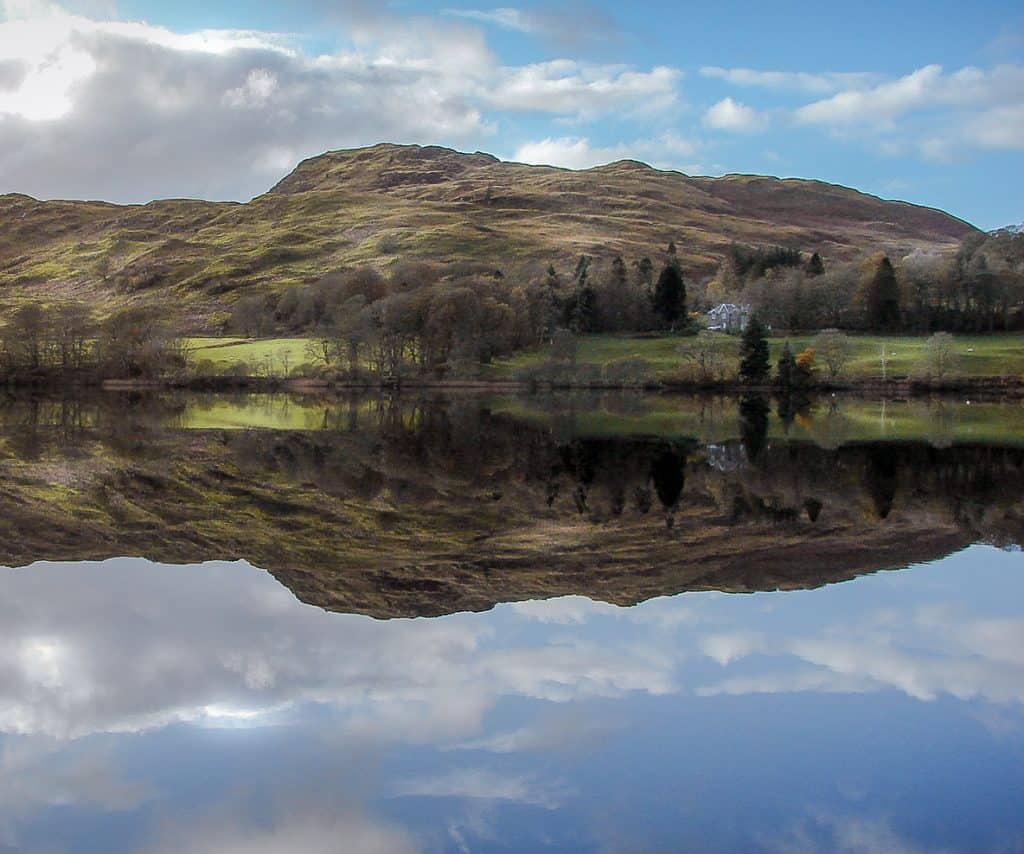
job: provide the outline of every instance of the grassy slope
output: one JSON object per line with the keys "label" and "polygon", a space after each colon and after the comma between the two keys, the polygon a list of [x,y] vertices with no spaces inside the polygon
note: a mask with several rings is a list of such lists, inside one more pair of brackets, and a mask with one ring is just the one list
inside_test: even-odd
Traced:
{"label": "grassy slope", "polygon": [[7,307],[27,298],[87,298],[102,313],[129,300],[171,299],[195,329],[215,330],[238,294],[255,289],[277,291],[291,284],[313,281],[330,271],[361,263],[386,265],[399,258],[422,257],[445,261],[466,260],[504,266],[556,263],[568,265],[583,251],[600,257],[654,255],[674,238],[689,272],[709,271],[730,244],[786,244],[836,258],[871,249],[902,254],[914,247],[948,251],[972,228],[942,212],[878,199],[841,187],[810,181],[740,176],[693,178],[627,161],[581,172],[498,162],[487,155],[463,155],[446,149],[386,145],[327,154],[306,162],[271,191],[244,205],[168,199],[141,206],[120,206],[91,202],[39,202],[24,196],[0,196],[0,292]]}

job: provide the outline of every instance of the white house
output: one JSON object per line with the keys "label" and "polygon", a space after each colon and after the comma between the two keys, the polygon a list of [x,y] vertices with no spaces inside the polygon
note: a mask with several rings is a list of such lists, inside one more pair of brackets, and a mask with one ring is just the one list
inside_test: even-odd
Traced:
{"label": "white house", "polygon": [[714,331],[741,331],[745,330],[751,315],[750,305],[738,305],[729,303],[720,305],[708,312],[707,319],[707,329]]}

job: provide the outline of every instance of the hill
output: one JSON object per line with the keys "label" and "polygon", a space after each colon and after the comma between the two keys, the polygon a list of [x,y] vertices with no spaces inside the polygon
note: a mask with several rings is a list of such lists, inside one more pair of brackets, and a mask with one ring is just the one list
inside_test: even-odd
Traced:
{"label": "hill", "polygon": [[906,203],[886,201],[843,187],[815,181],[738,175],[715,178],[690,177],[629,160],[581,171],[503,162],[485,153],[465,154],[438,147],[379,145],[367,148],[332,152],[305,161],[267,193],[244,204],[171,199],[127,206],[85,201],[39,201],[23,195],[0,196],[0,283],[7,306],[27,297],[88,299],[102,312],[130,300],[172,299],[193,328],[213,329],[238,294],[253,288],[278,290],[290,284],[315,281],[325,273],[356,264],[386,265],[398,259],[425,258],[446,262],[472,261],[509,269],[552,263],[569,265],[578,254],[654,256],[672,239],[679,245],[681,258],[692,275],[711,271],[730,244],[791,246],[839,259],[875,249],[902,255],[914,248],[950,250],[974,227],[943,212]]}

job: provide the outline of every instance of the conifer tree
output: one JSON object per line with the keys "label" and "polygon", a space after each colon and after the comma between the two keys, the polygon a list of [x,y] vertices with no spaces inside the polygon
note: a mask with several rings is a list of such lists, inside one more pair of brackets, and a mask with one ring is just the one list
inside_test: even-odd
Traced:
{"label": "conifer tree", "polygon": [[894,269],[888,257],[882,257],[868,288],[866,296],[866,321],[869,329],[881,331],[897,331],[900,325],[900,290]]}
{"label": "conifer tree", "polygon": [[665,327],[674,330],[678,321],[686,316],[686,293],[684,280],[677,266],[669,262],[662,271],[655,287],[652,300],[654,311],[662,321]]}
{"label": "conifer tree", "polygon": [[824,265],[820,255],[818,252],[814,252],[806,266],[806,273],[808,277],[816,277],[822,275],[824,272]]}
{"label": "conifer tree", "polygon": [[758,316],[753,315],[741,337],[739,375],[742,380],[749,383],[762,383],[768,378],[770,371],[770,359],[769,350],[764,328]]}

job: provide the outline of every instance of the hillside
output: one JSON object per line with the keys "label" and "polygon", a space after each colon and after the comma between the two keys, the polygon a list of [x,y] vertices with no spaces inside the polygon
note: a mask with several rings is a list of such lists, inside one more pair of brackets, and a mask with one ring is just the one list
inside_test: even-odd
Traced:
{"label": "hillside", "polygon": [[306,161],[267,193],[245,204],[171,199],[127,207],[100,202],[39,201],[23,195],[0,196],[0,286],[7,306],[27,297],[88,299],[102,312],[127,300],[173,299],[194,328],[214,328],[223,311],[243,291],[254,288],[279,289],[289,284],[313,281],[330,271],[365,262],[382,266],[402,257],[481,262],[508,270],[531,265],[570,264],[577,254],[654,256],[671,240],[677,241],[684,264],[693,275],[710,271],[730,244],[793,246],[834,259],[877,249],[900,255],[915,247],[947,251],[974,228],[938,210],[879,199],[844,187],[814,181],[737,175],[700,179],[627,160],[583,171],[502,162],[487,154],[464,154],[438,147],[380,145],[369,148],[332,152]]}

